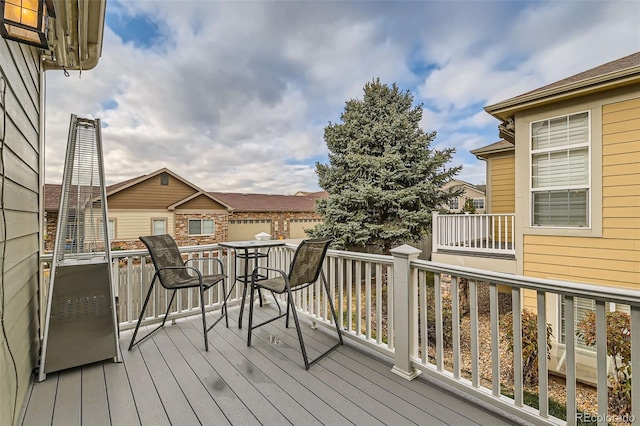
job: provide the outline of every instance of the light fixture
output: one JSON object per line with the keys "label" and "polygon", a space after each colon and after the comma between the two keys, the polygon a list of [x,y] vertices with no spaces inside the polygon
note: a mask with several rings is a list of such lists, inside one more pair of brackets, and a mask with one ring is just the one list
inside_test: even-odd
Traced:
{"label": "light fixture", "polygon": [[48,17],[55,17],[55,13],[53,5],[53,0],[0,0],[2,25],[0,25],[0,33],[3,38],[45,49],[49,48],[47,39],[48,23]]}

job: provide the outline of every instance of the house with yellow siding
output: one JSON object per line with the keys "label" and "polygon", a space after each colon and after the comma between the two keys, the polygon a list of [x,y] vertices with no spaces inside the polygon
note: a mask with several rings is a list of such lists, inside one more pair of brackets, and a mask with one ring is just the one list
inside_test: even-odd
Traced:
{"label": "house with yellow siding", "polygon": [[[499,130],[500,141],[471,152],[487,164],[487,215],[513,214],[513,257],[496,268],[495,259],[481,253],[457,252],[453,249],[434,256],[434,260],[513,273],[528,276],[634,289],[640,289],[640,56],[639,52],[523,94],[486,107],[486,111],[500,121]],[[555,365],[553,359],[550,367],[562,370],[564,334],[564,303],[558,297],[547,297],[547,312],[557,312],[547,317],[553,328]],[[593,307],[593,301],[577,300],[577,320]],[[523,305],[532,310],[536,305],[536,295],[525,291]],[[589,349],[583,346],[580,356],[585,364],[589,364]],[[628,307],[610,305],[609,309],[627,310]]]}

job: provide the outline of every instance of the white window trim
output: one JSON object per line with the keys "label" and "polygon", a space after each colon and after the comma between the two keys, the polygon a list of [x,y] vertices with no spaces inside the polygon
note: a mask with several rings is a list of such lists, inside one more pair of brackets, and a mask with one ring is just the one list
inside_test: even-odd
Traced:
{"label": "white window trim", "polygon": [[[477,197],[479,198],[472,198],[474,204],[474,208],[484,210],[485,208],[485,198],[481,197]],[[476,203],[476,201],[482,201],[482,207],[479,207],[475,205]]]}
{"label": "white window trim", "polygon": [[[529,222],[528,226],[534,229],[558,229],[581,230],[592,230],[593,207],[592,198],[592,179],[593,181],[592,168],[593,139],[592,132],[592,110],[582,110],[556,116],[538,119],[529,122],[528,149],[528,186]],[[532,180],[533,155],[541,153],[557,151],[561,149],[566,149],[569,147],[574,148],[587,147],[588,151],[587,157],[588,171],[588,175],[587,184],[578,186],[574,185],[570,185],[563,187],[545,188],[538,188],[534,191]],[[573,189],[587,189],[587,226],[582,227],[568,226],[533,225],[533,193],[537,192],[557,190],[570,190]],[[582,144],[566,145],[562,147],[548,148],[537,150],[533,150],[532,145],[532,129],[534,124],[544,121],[549,121],[560,118],[581,114],[587,113],[588,133],[588,142]]]}
{"label": "white window trim", "polygon": [[[189,237],[190,236],[215,236],[215,219],[211,218],[207,218],[203,219],[188,219],[187,228]],[[203,229],[202,224],[203,221],[212,221],[213,223],[213,230],[214,232],[210,234],[206,234],[201,232],[200,234],[191,234],[190,231],[190,222],[193,221],[200,221],[201,223],[200,229],[202,230]]]}

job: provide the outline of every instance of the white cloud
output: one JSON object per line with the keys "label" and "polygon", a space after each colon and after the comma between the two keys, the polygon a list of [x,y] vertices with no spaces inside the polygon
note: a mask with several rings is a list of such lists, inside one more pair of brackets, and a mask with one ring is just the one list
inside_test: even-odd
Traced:
{"label": "white cloud", "polygon": [[456,164],[464,164],[463,179],[476,183],[485,167],[467,151],[497,141],[496,121],[482,110],[482,105],[491,104],[640,49],[640,4],[633,2],[300,2],[113,1],[108,3],[108,21],[141,17],[156,21],[158,31],[146,43],[126,42],[108,26],[105,30],[103,55],[96,69],[66,79],[61,72],[47,72],[46,181],[60,182],[70,114],[102,118],[107,181],[113,183],[167,167],[206,190],[282,193],[318,189],[314,162],[327,154],[322,132],[328,121],[338,121],[347,100],[362,96],[363,85],[374,78],[411,90],[417,103],[426,103],[421,126],[427,131],[438,130],[435,146],[457,146]]}

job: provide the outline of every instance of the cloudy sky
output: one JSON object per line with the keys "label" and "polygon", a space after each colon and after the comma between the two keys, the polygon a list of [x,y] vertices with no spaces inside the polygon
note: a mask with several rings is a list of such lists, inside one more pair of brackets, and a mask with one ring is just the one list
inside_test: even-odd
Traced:
{"label": "cloudy sky", "polygon": [[483,107],[640,50],[640,1],[388,1],[108,1],[102,57],[96,69],[65,77],[62,72],[47,72],[46,182],[60,184],[70,115],[102,119],[106,177],[108,185],[166,167],[206,190],[286,194],[318,190],[315,162],[328,163],[323,128],[330,122],[339,122],[346,100],[362,97],[363,84],[376,78],[412,92],[415,104],[424,104],[423,130],[438,132],[432,148],[455,147],[457,151],[452,165],[464,164],[460,179],[477,184],[485,182],[484,165],[468,151],[497,141],[497,121],[483,111]]}

